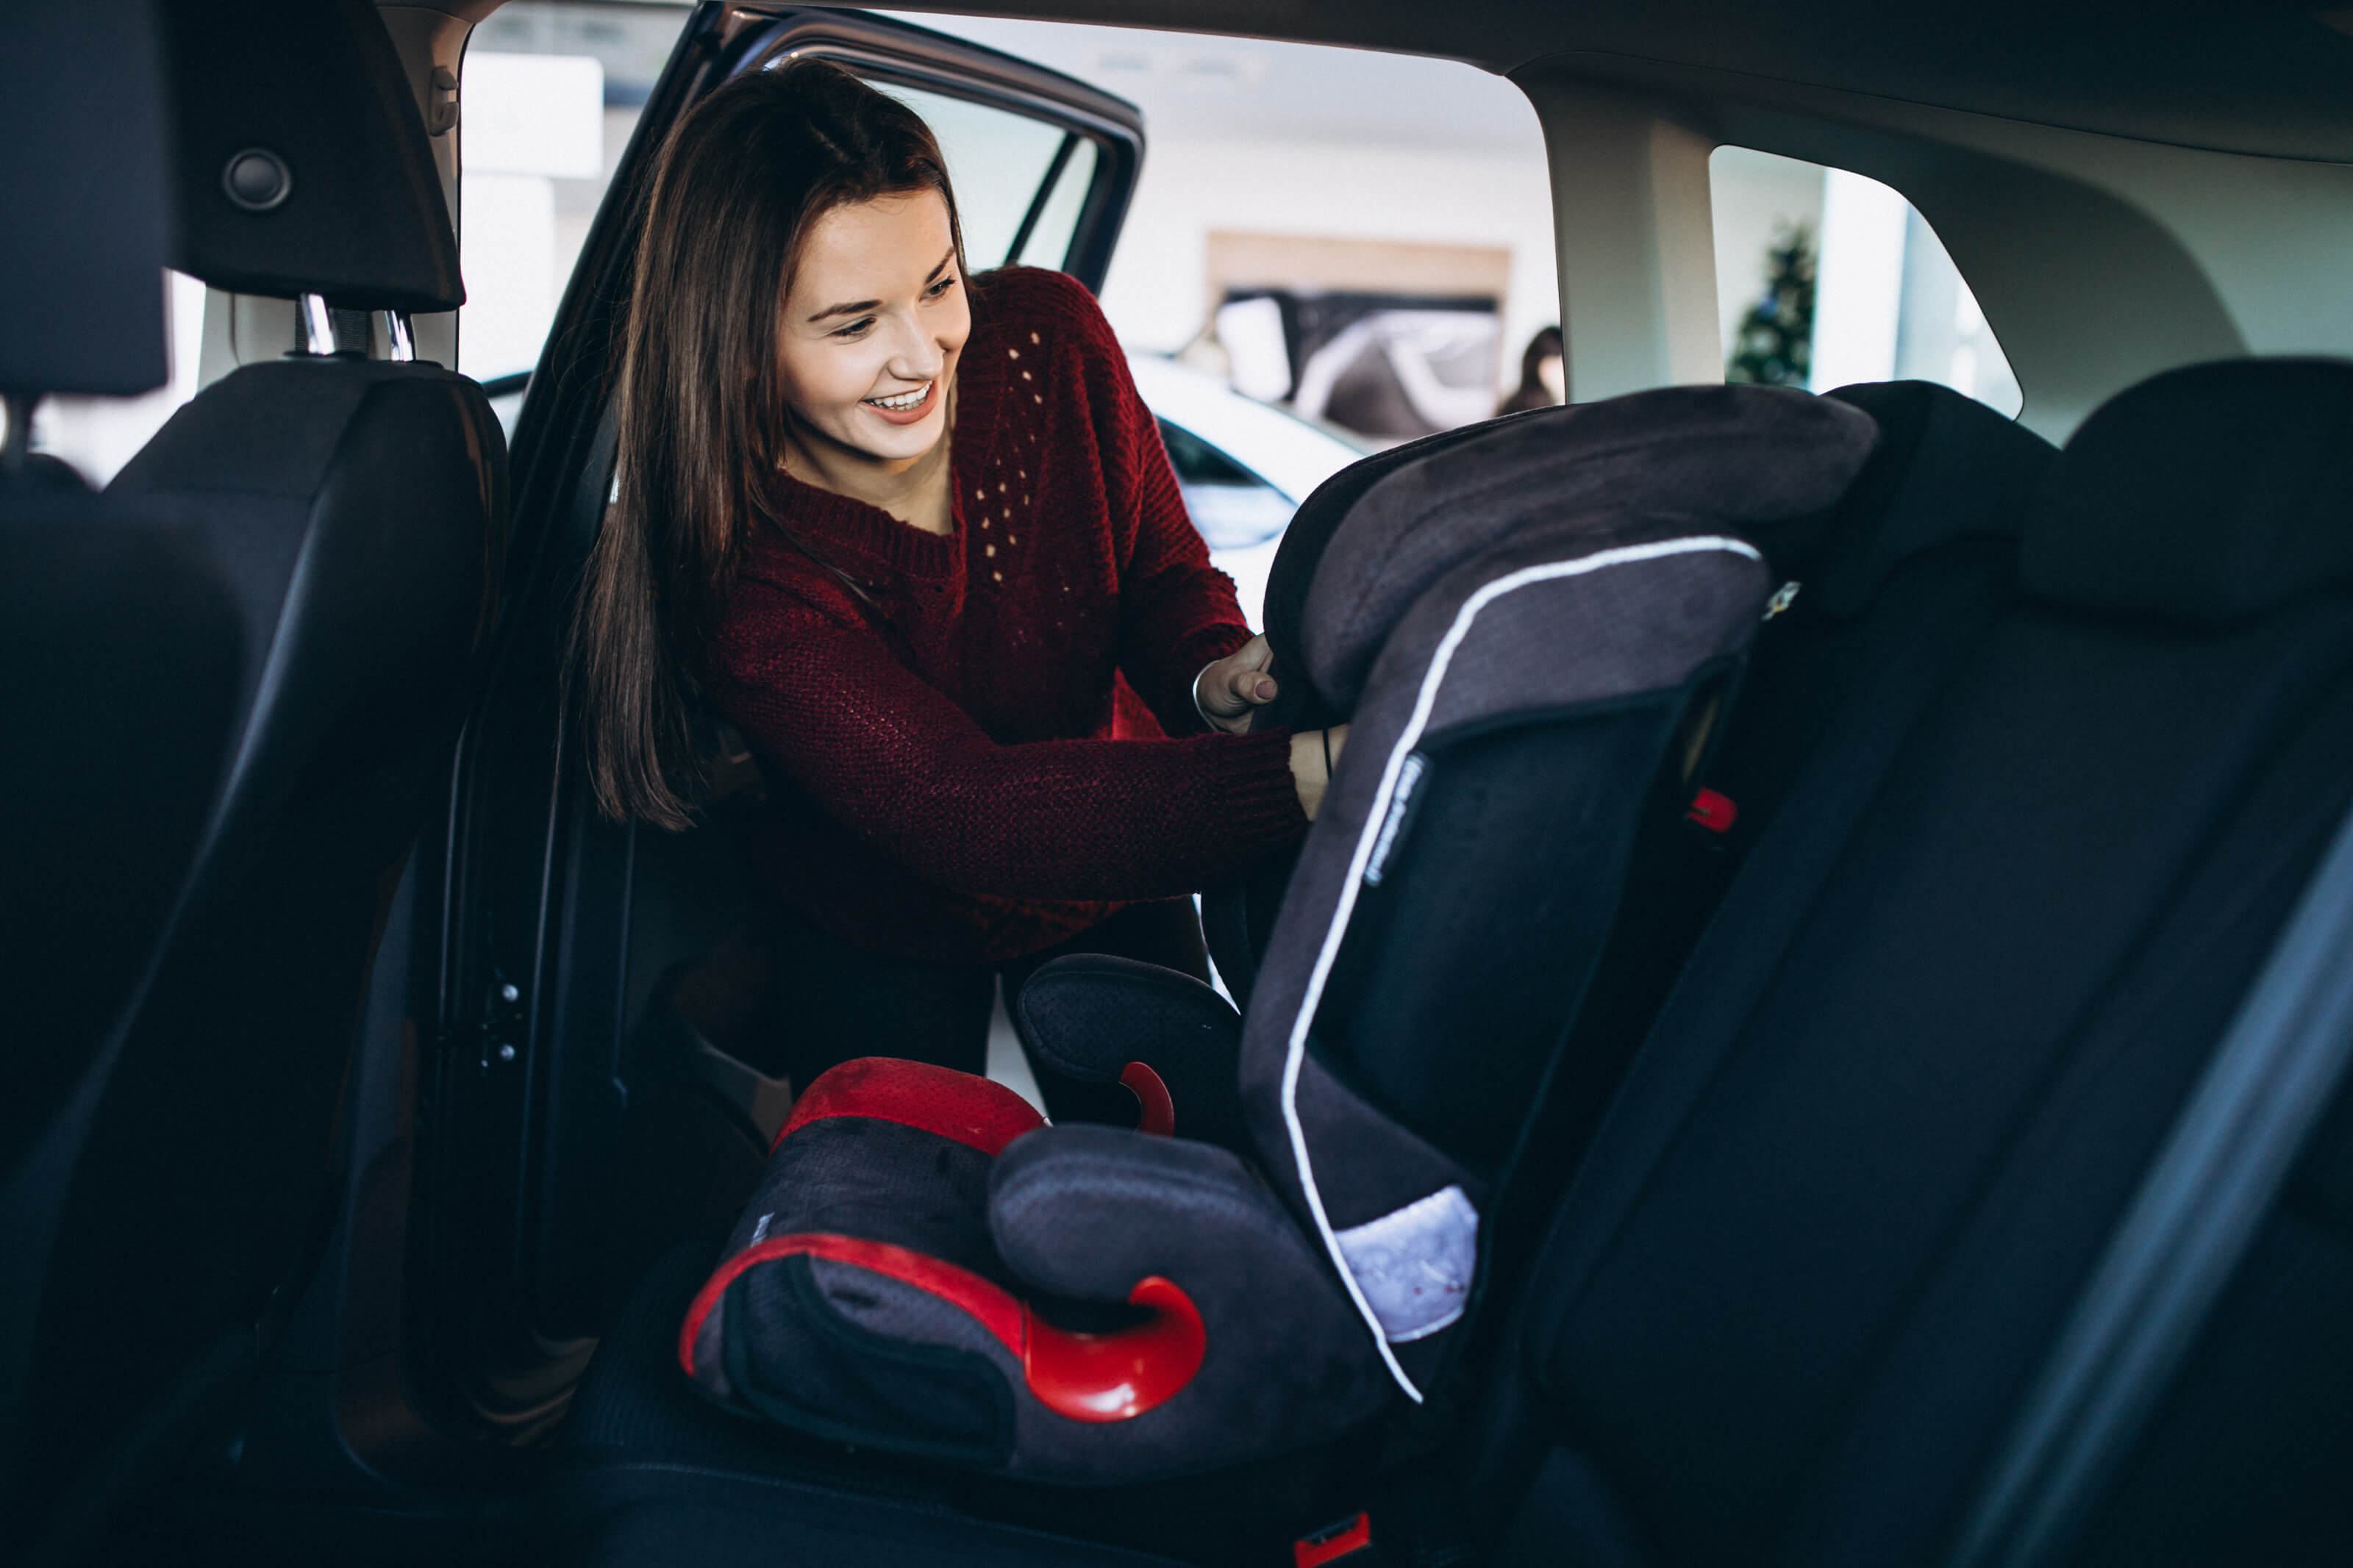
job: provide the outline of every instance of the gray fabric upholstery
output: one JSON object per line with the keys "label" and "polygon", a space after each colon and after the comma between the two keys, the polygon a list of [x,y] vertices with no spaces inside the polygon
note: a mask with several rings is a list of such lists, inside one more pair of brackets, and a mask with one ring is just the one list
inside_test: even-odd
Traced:
{"label": "gray fabric upholstery", "polygon": [[1363,497],[1321,556],[1307,598],[1303,651],[1319,690],[1344,708],[1352,705],[1375,658],[1409,605],[1460,564],[1556,521],[1573,520],[1577,531],[1599,542],[1777,521],[1828,508],[1867,458],[1877,437],[1872,419],[1853,408],[1785,388],[1664,388],[1564,410],[1556,416],[1505,420],[1389,475]]}

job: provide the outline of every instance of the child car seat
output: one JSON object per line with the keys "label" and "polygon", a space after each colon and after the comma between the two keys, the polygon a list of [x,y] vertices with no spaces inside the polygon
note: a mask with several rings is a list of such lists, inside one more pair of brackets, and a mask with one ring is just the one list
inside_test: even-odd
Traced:
{"label": "child car seat", "polygon": [[1427,461],[1393,466],[1339,521],[1315,569],[1303,630],[1316,688],[1354,715],[1348,752],[1298,868],[1237,1055],[1232,1011],[1206,988],[1102,962],[1066,970],[1020,1008],[1050,1068],[1132,1086],[1147,1110],[1143,1128],[1046,1127],[1024,1101],[987,1080],[906,1062],[853,1061],[809,1085],[779,1139],[768,1172],[681,1330],[681,1364],[719,1401],[807,1432],[1036,1479],[1098,1483],[1176,1475],[1303,1447],[1358,1426],[1439,1368],[1477,1272],[1479,1209],[1513,1148],[1610,921],[1638,819],[1677,798],[1696,751],[1694,717],[1729,683],[1774,585],[1742,527],[1823,510],[1846,489],[1876,439],[1872,420],[1848,405],[1771,389],[1670,389],[1493,428]]}

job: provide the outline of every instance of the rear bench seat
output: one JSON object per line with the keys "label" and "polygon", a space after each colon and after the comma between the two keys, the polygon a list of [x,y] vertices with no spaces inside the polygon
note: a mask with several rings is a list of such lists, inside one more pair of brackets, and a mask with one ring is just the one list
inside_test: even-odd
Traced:
{"label": "rear bench seat", "polygon": [[[2038,496],[2024,537],[2021,591],[1998,605],[1948,678],[1867,670],[1722,905],[1613,1106],[1532,1278],[1520,1341],[1543,1458],[1503,1553],[1508,1563],[1885,1564],[1944,1559],[1982,1469],[2140,1178],[2353,797],[2353,364],[2236,361],[2168,374],[2121,395],[2087,422]],[[2341,1105],[2076,1554],[2079,1562],[2338,1562],[2353,1559],[2353,1517],[2340,1496],[2353,1415],[2353,1201]]]}
{"label": "rear bench seat", "polygon": [[[1751,795],[1737,843],[1769,814],[1770,777],[1781,753],[1810,746],[1819,722],[1806,706],[1835,708],[1834,693],[1883,668],[1892,648],[1916,647],[1930,663],[1957,657],[2008,579],[2017,515],[2050,448],[2030,435],[1944,390],[1915,384],[1844,393],[1883,423],[1887,437],[1841,508],[1758,542],[1800,588],[1764,643],[1750,683],[1761,693],[1781,692],[1782,713],[1724,750],[1719,766]],[[708,1261],[707,1247],[672,1260],[640,1293],[592,1369],[565,1436],[570,1458],[563,1513],[595,1537],[594,1556],[613,1562],[646,1549],[651,1518],[675,1521],[683,1507],[774,1509],[786,1537],[822,1513],[828,1489],[864,1495],[855,1507],[881,1518],[956,1519],[974,1531],[973,1512],[1054,1519],[1066,1528],[1125,1535],[1088,1494],[1050,1493],[1042,1500],[1012,1489],[828,1451],[816,1444],[733,1420],[702,1402],[677,1373],[670,1350],[676,1324]],[[1683,846],[1665,846],[1654,886],[1674,891],[1643,917],[1679,957],[1728,863],[1721,837],[1694,830]],[[1318,1503],[1286,1488],[1295,1478],[1256,1476],[1257,1495],[1238,1501],[1235,1478],[1219,1483],[1217,1507],[1313,1524]],[[1663,973],[1624,987],[1607,1015],[1619,1039],[1606,1045],[1609,1059],[1621,1065],[1663,983]],[[1595,1072],[1591,1102],[1572,1107],[1565,1142],[1579,1142],[1612,1072]],[[1365,1460],[1349,1457],[1342,1468],[1361,1478]]]}

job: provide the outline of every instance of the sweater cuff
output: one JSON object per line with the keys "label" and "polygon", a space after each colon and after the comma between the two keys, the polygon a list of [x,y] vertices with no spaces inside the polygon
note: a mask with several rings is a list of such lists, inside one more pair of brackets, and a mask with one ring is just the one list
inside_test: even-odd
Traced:
{"label": "sweater cuff", "polygon": [[1216,738],[1220,821],[1236,847],[1253,852],[1288,843],[1303,835],[1310,822],[1300,804],[1290,764],[1290,731],[1280,730]]}

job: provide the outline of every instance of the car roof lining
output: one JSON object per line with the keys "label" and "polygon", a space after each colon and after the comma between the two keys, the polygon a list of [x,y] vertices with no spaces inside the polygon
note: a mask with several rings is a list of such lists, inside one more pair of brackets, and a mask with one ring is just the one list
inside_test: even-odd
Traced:
{"label": "car roof lining", "polygon": [[1010,5],[914,1],[898,9],[1120,25],[1394,50],[1457,58],[1505,75],[1565,53],[1619,62],[1629,71],[1679,67],[1849,92],[2055,127],[2217,150],[2294,158],[2353,159],[2353,8],[2222,3],[2129,6],[2074,0],[2005,0],[1976,7],[1973,18],[1854,0],[1784,0],[1766,7],[1734,0],[1588,0],[1551,7],[1470,0],[1437,8],[1415,0],[1356,0],[1345,6],[1244,0],[1061,0]]}

